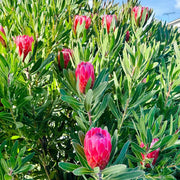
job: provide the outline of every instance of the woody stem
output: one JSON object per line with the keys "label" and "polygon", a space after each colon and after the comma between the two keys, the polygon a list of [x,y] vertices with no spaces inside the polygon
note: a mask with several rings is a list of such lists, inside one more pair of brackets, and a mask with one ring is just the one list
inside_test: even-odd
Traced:
{"label": "woody stem", "polygon": [[98,180],[102,180],[102,177],[101,170],[98,174]]}

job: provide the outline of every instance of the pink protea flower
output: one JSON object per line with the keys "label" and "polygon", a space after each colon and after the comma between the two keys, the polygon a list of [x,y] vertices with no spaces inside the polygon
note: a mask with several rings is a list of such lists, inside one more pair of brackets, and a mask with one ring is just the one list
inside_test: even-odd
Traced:
{"label": "pink protea flower", "polygon": [[90,27],[91,23],[91,18],[86,16],[84,16],[76,15],[74,21],[74,30],[76,34],[76,29],[79,21],[80,26],[85,20],[85,28],[88,29]]}
{"label": "pink protea flower", "polygon": [[[117,16],[115,15],[104,15],[102,19],[102,26],[104,26],[104,20],[105,22],[104,17],[106,19],[107,31],[108,35],[109,34],[111,23],[114,16],[115,18],[116,23],[117,21]],[[115,26],[114,29],[115,31]]]}
{"label": "pink protea flower", "polygon": [[126,33],[126,42],[130,41],[129,40],[130,34],[128,30]]}
{"label": "pink protea flower", "polygon": [[[63,55],[64,63],[64,68],[67,68],[68,64],[70,60],[70,57],[72,57],[72,50],[71,49],[63,48],[65,49],[61,49],[63,50],[61,51]],[[60,63],[60,51],[58,51],[58,65],[60,69],[62,69]]]}
{"label": "pink protea flower", "polygon": [[92,64],[89,62],[82,62],[79,64],[78,65],[75,72],[76,78],[76,80],[79,76],[79,89],[81,93],[85,93],[85,89],[88,82],[89,78],[91,78],[91,84],[90,88],[92,88],[94,84],[95,78],[94,72],[94,68]]}
{"label": "pink protea flower", "polygon": [[[147,10],[145,22],[147,21],[149,15],[149,11],[148,7],[144,7],[136,6],[134,7],[133,7],[132,11],[132,15],[134,13],[135,20],[137,25],[139,25],[141,21],[142,17],[142,15],[145,9]],[[138,17],[138,12],[140,7],[141,8],[141,12],[140,17]],[[139,22],[138,23],[138,18],[139,18]]]}
{"label": "pink protea flower", "polygon": [[[159,155],[160,148],[159,148],[155,150],[150,153],[149,153],[145,155],[141,153],[143,160],[152,158],[153,159],[152,164],[153,165],[155,165],[157,159]],[[154,144],[158,141],[160,140],[157,138],[155,138],[151,143],[150,148],[153,147]],[[144,143],[142,142],[141,141],[140,147],[143,148],[144,147]],[[149,163],[145,165],[148,169],[149,168],[151,167]],[[143,165],[143,162],[140,163]]]}
{"label": "pink protea flower", "polygon": [[[6,47],[6,43],[2,36],[0,34],[0,41],[4,47]],[[4,29],[0,24],[0,31],[6,36]]]}
{"label": "pink protea flower", "polygon": [[109,161],[112,146],[111,143],[111,137],[107,130],[104,130],[100,128],[93,128],[87,132],[85,136],[84,143],[84,150],[87,161],[89,165],[92,169],[96,167],[99,167],[101,170],[105,168]]}
{"label": "pink protea flower", "polygon": [[19,50],[19,56],[21,56],[23,52],[24,55],[23,60],[23,63],[25,59],[29,52],[32,51],[32,44],[34,41],[33,37],[29,37],[28,35],[21,35],[23,36],[19,35],[21,36],[17,36],[15,40],[15,37],[14,40],[17,48],[18,46]]}

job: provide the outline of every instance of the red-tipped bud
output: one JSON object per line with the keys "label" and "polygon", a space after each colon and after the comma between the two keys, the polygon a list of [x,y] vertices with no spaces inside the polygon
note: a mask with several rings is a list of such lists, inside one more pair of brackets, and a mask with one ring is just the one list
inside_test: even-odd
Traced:
{"label": "red-tipped bud", "polygon": [[76,34],[76,31],[78,23],[81,25],[85,20],[85,29],[88,29],[90,27],[91,23],[91,18],[86,16],[84,16],[76,15],[74,21],[74,30]]}
{"label": "red-tipped bud", "polygon": [[126,33],[126,42],[130,41],[129,40],[130,34],[128,30]]}
{"label": "red-tipped bud", "polygon": [[[2,36],[0,34],[0,41],[4,47],[6,47],[6,43]],[[4,29],[0,24],[0,31],[6,36]]]}
{"label": "red-tipped bud", "polygon": [[[115,17],[115,21],[117,24],[117,16],[115,15],[104,15],[102,19],[102,26],[104,26],[104,22],[105,20],[103,19],[106,19],[106,24],[107,28],[106,26],[107,30],[108,35],[110,30],[112,19],[113,21],[113,17]],[[115,31],[115,27],[114,25],[114,29]]]}
{"label": "red-tipped bud", "polygon": [[[142,157],[143,160],[147,159],[151,159],[149,158],[153,159],[152,164],[153,165],[155,165],[157,159],[159,155],[160,148],[159,148],[155,150],[150,153],[149,153],[145,155],[141,153]],[[151,142],[150,148],[153,147],[154,144],[158,141],[160,140],[158,138],[154,138],[156,139],[153,139],[152,144]],[[143,148],[144,147],[144,143],[142,142],[141,141],[140,147]],[[145,164],[146,167],[149,168],[151,167],[149,163]],[[140,163],[143,165],[143,162]]]}
{"label": "red-tipped bud", "polygon": [[88,82],[89,78],[91,78],[91,84],[90,88],[92,88],[94,84],[95,78],[94,72],[94,68],[92,64],[89,62],[82,62],[79,64],[78,65],[75,72],[76,78],[76,79],[79,78],[79,89],[81,93],[85,93],[85,89]]}
{"label": "red-tipped bud", "polygon": [[99,167],[101,170],[105,168],[109,161],[112,146],[111,143],[111,137],[107,130],[104,130],[100,128],[93,128],[87,132],[85,136],[84,143],[84,150],[86,157],[88,163],[91,168]]}
{"label": "red-tipped bud", "polygon": [[15,38],[14,39],[16,46],[17,47],[19,48],[19,56],[21,56],[23,52],[24,55],[23,60],[23,63],[25,59],[29,52],[32,51],[32,44],[34,41],[33,37],[29,37],[28,35],[23,35],[21,36],[22,35],[18,36]]}
{"label": "red-tipped bud", "polygon": [[[148,7],[144,7],[137,6],[133,7],[132,12],[133,16],[134,15],[136,23],[138,26],[140,24],[144,10],[146,9],[147,10],[146,14],[145,23],[147,21],[149,14],[150,11],[149,11]],[[140,12],[140,17],[138,16],[138,12],[140,8],[141,14]],[[139,23],[138,21],[139,18]]]}
{"label": "red-tipped bud", "polygon": [[[70,60],[70,57],[72,57],[72,50],[71,49],[63,48],[65,49],[61,49],[63,50],[61,51],[63,55],[64,64],[64,68],[67,68],[68,64]],[[60,51],[58,51],[58,65],[60,69],[62,69],[60,63]]]}

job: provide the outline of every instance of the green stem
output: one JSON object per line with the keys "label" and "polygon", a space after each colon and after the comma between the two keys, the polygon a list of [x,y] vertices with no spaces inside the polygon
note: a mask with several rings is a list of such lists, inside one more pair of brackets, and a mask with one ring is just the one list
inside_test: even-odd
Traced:
{"label": "green stem", "polygon": [[91,114],[89,110],[88,114],[90,126],[92,125],[92,123]]}
{"label": "green stem", "polygon": [[98,174],[98,180],[102,180],[102,175],[101,170]]}
{"label": "green stem", "polygon": [[[10,111],[15,125],[16,127],[17,123],[13,113],[12,108],[10,108]],[[18,132],[21,137],[22,139],[23,137],[23,136],[20,130],[18,129],[20,128],[17,128]]]}
{"label": "green stem", "polygon": [[166,96],[165,106],[166,105],[167,105],[168,98],[170,94],[173,83],[174,82],[171,82],[169,87],[168,92]]}
{"label": "green stem", "polygon": [[121,129],[123,122],[124,122],[127,111],[127,109],[129,105],[129,99],[130,99],[129,97],[126,103],[125,109],[123,115],[120,126],[119,130],[120,129]]}
{"label": "green stem", "polygon": [[[42,164],[44,168],[46,175],[48,179],[49,180],[51,180],[46,167],[46,164],[43,158],[41,159],[42,163]],[[44,155],[44,151],[43,149],[43,153]]]}

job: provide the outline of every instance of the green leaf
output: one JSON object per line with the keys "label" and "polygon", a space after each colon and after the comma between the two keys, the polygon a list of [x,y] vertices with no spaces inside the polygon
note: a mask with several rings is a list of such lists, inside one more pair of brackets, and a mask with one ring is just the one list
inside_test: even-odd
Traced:
{"label": "green leaf", "polygon": [[126,154],[126,158],[127,158],[132,161],[136,163],[141,161],[140,160],[140,159],[133,156],[129,154]]}
{"label": "green leaf", "polygon": [[110,160],[108,164],[111,164],[115,155],[116,150],[117,146],[118,139],[117,130],[117,128],[114,132],[111,142],[112,146],[111,155],[110,156]]}
{"label": "green leaf", "polygon": [[104,77],[108,75],[107,74],[106,69],[103,69],[100,73],[96,80],[95,81],[93,88],[93,90],[97,88],[100,84],[102,82],[103,82]]}
{"label": "green leaf", "polygon": [[81,131],[78,132],[79,139],[81,143],[82,147],[84,144],[84,140],[85,136],[83,132]]}
{"label": "green leaf", "polygon": [[11,155],[15,157],[17,155],[18,145],[18,141],[16,140],[13,146],[11,151]]}
{"label": "green leaf", "polygon": [[79,176],[83,175],[88,174],[94,173],[94,171],[87,169],[89,168],[82,167],[78,167],[80,168],[75,169],[73,172],[74,175]]}
{"label": "green leaf", "polygon": [[22,166],[26,163],[32,159],[35,153],[34,152],[30,154],[29,155],[22,159],[22,163],[21,166]]}
{"label": "green leaf", "polygon": [[147,144],[149,144],[150,145],[152,141],[152,136],[151,129],[148,129],[147,132]]}
{"label": "green leaf", "polygon": [[116,160],[113,164],[114,165],[115,164],[119,164],[123,163],[125,156],[129,146],[130,142],[131,141],[127,141],[124,145],[123,148],[122,148],[120,153]]}
{"label": "green leaf", "polygon": [[82,106],[82,102],[81,104],[79,101],[72,97],[67,95],[65,95],[61,97],[62,100],[68,103],[76,110],[80,110]]}
{"label": "green leaf", "polygon": [[19,122],[16,122],[16,129],[22,128],[24,126],[23,123]]}
{"label": "green leaf", "polygon": [[99,96],[103,94],[103,92],[106,88],[108,83],[106,82],[104,82],[100,84],[99,85],[96,89],[93,90],[93,100],[94,100],[99,97]]}
{"label": "green leaf", "polygon": [[20,136],[13,136],[12,135],[11,140],[15,140],[20,138]]}
{"label": "green leaf", "polygon": [[6,108],[10,109],[11,107],[10,103],[7,101],[9,100],[7,100],[3,98],[2,97],[1,102],[5,108]]}
{"label": "green leaf", "polygon": [[92,89],[89,89],[86,95],[84,104],[85,106],[86,111],[89,112],[91,108],[92,99],[93,95],[93,93]]}
{"label": "green leaf", "polygon": [[121,115],[117,108],[116,107],[116,106],[111,96],[109,99],[109,103],[108,104],[110,109],[113,114],[117,119],[118,123],[118,128],[121,123]]}
{"label": "green leaf", "polygon": [[144,154],[146,153],[146,151],[138,145],[136,143],[132,142],[131,145],[133,149],[134,147],[134,150]]}
{"label": "green leaf", "polygon": [[162,140],[160,146],[161,148],[169,142],[172,137],[172,135],[167,135],[169,136],[165,136]]}
{"label": "green leaf", "polygon": [[83,121],[79,116],[75,116],[75,118],[79,126],[82,130],[86,131],[87,129]]}
{"label": "green leaf", "polygon": [[7,174],[4,175],[4,180],[13,180],[13,177]]}
{"label": "green leaf", "polygon": [[2,151],[4,147],[7,143],[7,141],[5,139],[0,145],[0,153]]}
{"label": "green leaf", "polygon": [[125,172],[119,175],[114,176],[109,178],[108,180],[130,180],[138,178],[144,176],[144,171],[140,170],[137,170],[133,171]]}
{"label": "green leaf", "polygon": [[1,166],[8,175],[9,172],[9,168],[6,162],[2,157],[1,160]]}
{"label": "green leaf", "polygon": [[91,86],[92,78],[90,77],[86,85],[85,92],[86,94],[87,92]]}
{"label": "green leaf", "polygon": [[83,147],[79,144],[74,142],[72,142],[73,147],[78,154],[83,158],[86,159],[84,152],[84,151]]}
{"label": "green leaf", "polygon": [[55,58],[54,54],[49,54],[47,58],[48,59],[45,59],[41,65],[37,70],[39,71],[45,67],[46,67],[47,64],[51,63],[54,59]]}
{"label": "green leaf", "polygon": [[60,168],[66,171],[71,172],[80,167],[79,165],[74,164],[66,162],[61,162],[58,164]]}
{"label": "green leaf", "polygon": [[113,174],[122,173],[122,171],[126,170],[127,166],[123,164],[117,164],[119,165],[114,165],[104,169],[103,171],[102,169],[102,174],[107,175]]}
{"label": "green leaf", "polygon": [[170,147],[174,145],[175,145],[175,143],[178,139],[179,135],[178,134],[174,134],[168,142],[166,146],[166,148]]}
{"label": "green leaf", "polygon": [[21,108],[27,103],[33,99],[33,96],[27,96],[21,100],[18,104],[17,107],[20,108]]}
{"label": "green leaf", "polygon": [[38,70],[42,63],[42,58],[40,58],[34,65],[30,71],[30,73],[34,73]]}
{"label": "green leaf", "polygon": [[163,135],[166,129],[167,125],[167,121],[164,121],[164,123],[161,128],[158,134],[155,135],[154,138],[159,137]]}
{"label": "green leaf", "polygon": [[34,168],[34,166],[30,164],[31,165],[26,165],[21,168],[17,171],[16,170],[16,174],[20,173],[29,172],[27,171],[32,171]]}

